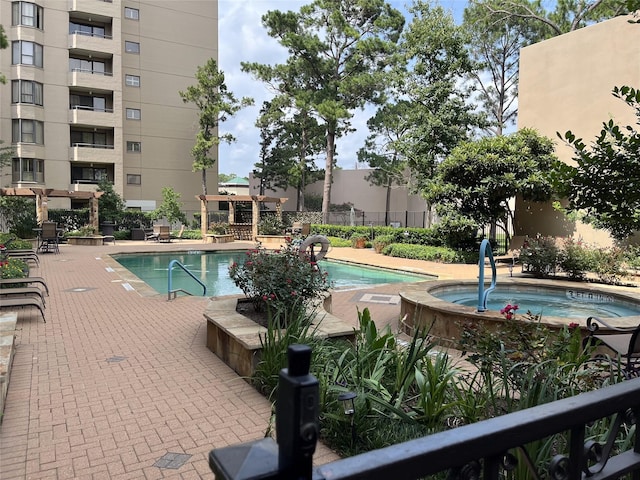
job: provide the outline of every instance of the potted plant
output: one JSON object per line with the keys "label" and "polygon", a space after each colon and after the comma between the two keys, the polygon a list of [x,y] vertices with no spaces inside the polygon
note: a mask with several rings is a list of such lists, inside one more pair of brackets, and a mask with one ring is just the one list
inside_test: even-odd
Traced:
{"label": "potted plant", "polygon": [[385,235],[380,235],[376,237],[373,241],[373,246],[376,253],[382,253],[383,249],[394,241],[394,236],[390,234]]}
{"label": "potted plant", "polygon": [[351,245],[353,248],[364,249],[368,240],[368,237],[363,234],[359,233],[355,233],[350,237]]}

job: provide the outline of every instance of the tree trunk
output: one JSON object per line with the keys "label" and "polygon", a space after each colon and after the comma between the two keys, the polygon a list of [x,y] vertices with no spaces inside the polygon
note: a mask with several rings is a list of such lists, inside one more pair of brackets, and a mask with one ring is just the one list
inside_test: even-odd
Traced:
{"label": "tree trunk", "polygon": [[206,169],[203,168],[201,171],[202,172],[201,176],[202,186],[202,191],[205,196],[208,194],[207,191],[207,182]]}
{"label": "tree trunk", "polygon": [[331,196],[332,172],[334,155],[335,135],[335,130],[331,130],[327,129],[327,138],[326,157],[325,174],[323,190],[322,215],[322,220],[323,224],[327,224],[329,219],[329,213]]}

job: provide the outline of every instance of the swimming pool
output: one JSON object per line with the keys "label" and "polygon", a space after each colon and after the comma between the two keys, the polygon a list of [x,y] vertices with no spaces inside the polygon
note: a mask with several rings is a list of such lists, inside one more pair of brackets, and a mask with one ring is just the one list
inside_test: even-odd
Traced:
{"label": "swimming pool", "polygon": [[[118,254],[111,257],[159,293],[166,293],[168,281],[168,266],[171,260],[177,260],[181,263],[207,286],[207,296],[217,296],[243,293],[228,276],[228,268],[234,262],[242,263],[246,258],[245,251],[225,252],[188,251],[190,252],[180,252],[145,254]],[[328,272],[328,276],[334,288],[341,288],[393,283],[417,282],[431,280],[435,280],[435,277],[391,270],[324,260],[319,263],[320,268]],[[180,268],[173,268],[172,285],[174,289],[184,289],[195,294],[201,294],[201,287]]]}

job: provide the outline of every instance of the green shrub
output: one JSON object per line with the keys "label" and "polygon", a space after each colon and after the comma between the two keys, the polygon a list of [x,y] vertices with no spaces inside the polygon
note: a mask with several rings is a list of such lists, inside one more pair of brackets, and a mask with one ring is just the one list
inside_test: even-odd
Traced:
{"label": "green shrub", "polygon": [[453,216],[442,217],[441,221],[433,226],[433,235],[438,238],[442,245],[457,250],[479,250],[480,240],[478,234],[478,226],[476,222],[470,219],[460,216]]}
{"label": "green shrub", "polygon": [[565,240],[559,255],[559,268],[563,271],[572,279],[581,280],[586,277],[587,272],[594,270],[595,264],[595,259],[591,249],[586,246],[582,241],[574,240],[572,237]]}
{"label": "green shrub", "polygon": [[601,281],[612,284],[619,283],[621,278],[627,275],[627,274],[623,267],[625,260],[625,254],[623,250],[619,248],[611,248],[609,249],[601,248],[592,250],[593,264],[593,271]]}
{"label": "green shrub", "polygon": [[202,234],[200,230],[184,230],[183,233],[182,238],[184,239],[197,240],[201,240],[202,238]]}
{"label": "green shrub", "polygon": [[545,237],[539,235],[533,238],[526,238],[520,253],[520,259],[522,263],[527,265],[530,272],[539,277],[544,277],[554,274],[560,257],[560,251],[553,237]]}
{"label": "green shrub", "polygon": [[283,222],[278,215],[274,214],[269,214],[262,217],[258,225],[258,233],[261,235],[282,235],[284,232],[285,226]]}
{"label": "green shrub", "polygon": [[393,243],[394,239],[394,236],[390,234],[384,235],[379,235],[375,237],[372,243],[374,248],[377,253],[381,253],[384,248],[389,245]]}
{"label": "green shrub", "polygon": [[349,247],[352,245],[351,244],[350,240],[338,237],[327,237],[332,247],[342,248],[343,247]]}
{"label": "green shrub", "polygon": [[31,241],[18,238],[14,235],[9,233],[0,233],[0,245],[4,245],[8,250],[29,249],[33,248]]}
{"label": "green shrub", "polygon": [[384,248],[382,253],[389,256],[396,257],[420,260],[441,262],[446,263],[454,263],[459,261],[460,257],[459,253],[448,248],[418,245],[400,244],[396,244],[394,243]]}

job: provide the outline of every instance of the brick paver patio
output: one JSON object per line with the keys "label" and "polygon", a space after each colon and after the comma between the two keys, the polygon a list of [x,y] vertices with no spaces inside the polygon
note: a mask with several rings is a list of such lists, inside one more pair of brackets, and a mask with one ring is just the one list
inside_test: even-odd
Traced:
{"label": "brick paver patio", "polygon": [[[62,245],[59,254],[41,254],[41,266],[32,273],[46,278],[50,289],[46,310],[47,324],[43,323],[37,311],[18,310],[16,350],[4,416],[0,431],[0,479],[91,479],[214,478],[207,463],[210,449],[262,438],[269,426],[272,405],[205,347],[206,324],[202,315],[207,299],[187,296],[168,302],[165,295],[142,296],[138,291],[124,288],[122,276],[111,270],[103,257],[111,252],[204,249],[212,246],[184,241],[161,245],[133,241],[98,247]],[[367,293],[395,295],[400,287],[389,286],[335,293],[333,313],[357,325],[356,308],[369,307],[377,324],[395,323],[401,307],[396,303],[373,303]],[[357,261],[427,271],[439,265],[381,257],[369,250],[336,249],[329,255],[335,257],[355,256]],[[314,460],[322,464],[338,457],[320,444]],[[474,266],[450,273],[455,276],[474,276]],[[236,242],[218,247],[235,249],[249,245]]]}

